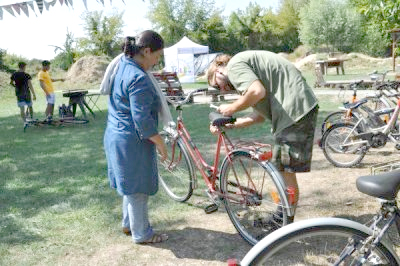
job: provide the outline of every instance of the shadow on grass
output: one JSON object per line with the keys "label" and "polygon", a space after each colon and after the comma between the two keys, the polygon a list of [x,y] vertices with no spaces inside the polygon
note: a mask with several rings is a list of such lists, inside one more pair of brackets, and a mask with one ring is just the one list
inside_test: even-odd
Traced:
{"label": "shadow on grass", "polygon": [[247,252],[251,247],[242,239],[238,233],[232,234],[200,228],[187,227],[180,230],[171,230],[165,232],[170,236],[167,242],[154,245],[153,247],[170,250],[174,255],[177,258],[193,259],[205,261],[218,261],[225,262],[231,258],[243,258]]}

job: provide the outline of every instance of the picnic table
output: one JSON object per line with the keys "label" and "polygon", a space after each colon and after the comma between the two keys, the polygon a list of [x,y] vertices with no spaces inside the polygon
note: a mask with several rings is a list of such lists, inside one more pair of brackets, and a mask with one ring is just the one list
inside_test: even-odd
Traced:
{"label": "picnic table", "polygon": [[323,75],[327,74],[328,68],[336,68],[336,71],[339,76],[339,67],[341,70],[343,75],[345,74],[344,67],[344,63],[345,59],[331,58],[332,59],[322,60],[317,60],[315,63],[320,66],[321,71]]}

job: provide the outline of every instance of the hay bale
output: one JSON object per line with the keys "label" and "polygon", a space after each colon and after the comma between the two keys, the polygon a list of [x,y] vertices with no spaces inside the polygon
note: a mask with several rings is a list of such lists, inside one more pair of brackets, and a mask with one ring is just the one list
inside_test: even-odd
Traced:
{"label": "hay bale", "polygon": [[72,65],[67,74],[66,78],[68,82],[75,83],[101,83],[102,78],[108,65],[111,60],[105,56],[84,56]]}

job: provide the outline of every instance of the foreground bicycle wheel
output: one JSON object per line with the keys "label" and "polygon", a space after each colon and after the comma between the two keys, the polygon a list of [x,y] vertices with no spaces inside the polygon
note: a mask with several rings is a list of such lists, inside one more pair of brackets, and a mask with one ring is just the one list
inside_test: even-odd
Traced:
{"label": "foreground bicycle wheel", "polygon": [[323,152],[328,161],[334,165],[338,167],[352,167],[360,163],[364,157],[368,149],[367,144],[362,142],[363,141],[353,129],[355,125],[343,124],[336,124],[327,130],[323,136],[322,141],[322,146]]}
{"label": "foreground bicycle wheel", "polygon": [[[383,243],[378,243],[367,258],[363,258],[364,254],[364,243],[370,235],[359,229],[344,225],[338,225],[333,222],[329,224],[318,224],[318,222],[312,225],[300,226],[296,223],[281,229],[280,231],[286,230],[287,233],[275,232],[275,235],[271,235],[271,239],[265,239],[256,246],[246,255],[241,264],[242,266],[253,265],[266,265],[270,266],[277,265],[287,266],[294,265],[298,266],[303,265],[323,266],[330,265],[398,265],[390,250]],[[311,223],[306,220],[300,222],[304,224]],[[340,220],[333,218],[333,221]],[[291,230],[297,226],[299,228]]]}
{"label": "foreground bicycle wheel", "polygon": [[271,232],[287,224],[287,213],[282,205],[281,200],[286,196],[282,190],[277,189],[271,174],[263,166],[259,161],[255,159],[246,151],[235,151],[230,156],[230,160],[226,159],[221,168],[220,184],[221,190],[224,195],[224,203],[228,214],[233,224],[242,237],[250,244],[254,245],[265,236]]}
{"label": "foreground bicycle wheel", "polygon": [[168,151],[168,159],[162,163],[159,159],[158,161],[159,181],[169,196],[173,199],[179,202],[184,202],[190,198],[193,192],[193,188],[192,183],[194,179],[194,172],[192,164],[188,154],[181,139],[173,140],[165,131],[160,133],[166,144]]}

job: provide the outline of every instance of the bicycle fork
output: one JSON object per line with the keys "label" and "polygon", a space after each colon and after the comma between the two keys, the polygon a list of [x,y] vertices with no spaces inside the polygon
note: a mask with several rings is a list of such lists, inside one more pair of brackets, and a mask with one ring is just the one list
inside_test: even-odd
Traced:
{"label": "bicycle fork", "polygon": [[[347,257],[352,255],[354,252],[358,252],[360,254],[355,259],[351,265],[360,266],[369,261],[377,258],[373,258],[375,257],[370,258],[371,254],[375,248],[381,241],[386,232],[396,219],[396,214],[392,216],[382,229],[383,230],[379,230],[378,226],[377,226],[379,222],[383,220],[385,214],[374,218],[374,222],[370,227],[372,230],[372,234],[364,240],[353,237],[349,238],[348,243],[344,250],[341,253],[337,262],[332,265],[340,265]],[[378,262],[380,266],[381,262]]]}

